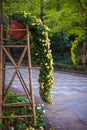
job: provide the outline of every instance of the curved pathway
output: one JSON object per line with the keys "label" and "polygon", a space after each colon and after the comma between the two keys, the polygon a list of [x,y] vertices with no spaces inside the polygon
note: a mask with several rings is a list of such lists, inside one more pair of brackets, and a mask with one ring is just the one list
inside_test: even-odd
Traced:
{"label": "curved pathway", "polygon": [[[87,130],[87,76],[77,75],[75,74],[65,73],[58,71],[54,71],[54,75],[53,73],[54,79],[54,85],[52,95],[53,93],[53,103],[54,104],[50,105],[45,104],[46,115],[48,120],[53,128],[54,130]],[[38,83],[39,69],[37,68],[33,69],[32,68],[33,80],[33,87],[35,96],[39,99],[39,85]],[[8,69],[13,67],[9,65],[7,66],[6,75],[6,84],[8,84],[11,77],[14,71],[13,69],[10,70]],[[26,67],[22,67],[20,70],[24,79],[27,84],[29,84],[28,81],[28,71]],[[12,85],[12,87],[20,90],[23,90],[19,81],[18,77],[16,76],[14,81]],[[51,129],[49,128],[47,128],[47,130]],[[42,101],[41,102],[42,104]]]}

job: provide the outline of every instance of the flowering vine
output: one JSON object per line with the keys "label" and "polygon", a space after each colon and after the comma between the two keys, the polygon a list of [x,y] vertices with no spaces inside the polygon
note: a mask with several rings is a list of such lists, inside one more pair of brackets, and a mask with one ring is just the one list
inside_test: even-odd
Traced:
{"label": "flowering vine", "polygon": [[[84,64],[84,62],[86,61],[87,58],[87,52],[86,52],[86,48],[85,48],[87,44],[87,38],[85,38],[84,36],[83,37],[77,37],[72,44],[72,47],[71,47],[71,58],[74,65],[74,66],[78,65],[80,63],[80,64]],[[85,42],[85,43],[84,42]],[[85,60],[85,61],[84,60]]]}
{"label": "flowering vine", "polygon": [[72,44],[71,51],[71,58],[74,65],[74,66],[78,65],[78,49],[79,41],[78,43],[79,38],[80,37],[76,38]]}
{"label": "flowering vine", "polygon": [[48,37],[49,28],[43,24],[41,20],[36,18],[36,17],[31,15],[30,13],[22,12],[16,12],[11,15],[12,20],[13,19],[16,19],[17,21],[22,22],[26,25],[28,25],[30,33],[31,39],[31,56],[32,54],[31,58],[40,66],[39,83],[40,85],[39,89],[40,95],[43,100],[44,101],[48,103],[51,103],[51,98],[52,100],[51,94],[53,83],[53,61],[51,52],[50,47],[50,41]]}

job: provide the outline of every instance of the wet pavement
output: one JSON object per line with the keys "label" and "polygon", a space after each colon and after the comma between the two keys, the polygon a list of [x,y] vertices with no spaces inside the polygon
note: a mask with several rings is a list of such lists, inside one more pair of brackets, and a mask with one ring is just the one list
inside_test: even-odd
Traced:
{"label": "wet pavement", "polygon": [[[45,108],[46,112],[45,114],[47,118],[47,119],[51,126],[51,130],[52,130],[52,127],[55,130],[87,130],[87,76],[79,75],[80,74],[67,73],[59,71],[54,71],[53,75],[54,79],[54,84],[52,93],[53,97],[53,104],[51,105],[45,104]],[[33,88],[35,96],[36,97],[37,97],[36,103],[38,101],[42,103],[44,103],[40,100],[39,93],[39,85],[38,81],[39,73],[39,69],[37,68],[33,68],[32,71]],[[7,85],[9,83],[9,79],[10,79],[14,71],[13,69],[8,70],[10,69],[8,68],[13,68],[12,66],[8,65],[7,67],[5,80]],[[23,77],[27,85],[29,85],[28,80],[29,79],[28,75],[28,71],[26,67],[22,67],[20,70]],[[23,90],[19,81],[18,77],[16,76],[14,81],[12,85],[12,87],[19,90]],[[50,129],[49,127],[48,130]]]}

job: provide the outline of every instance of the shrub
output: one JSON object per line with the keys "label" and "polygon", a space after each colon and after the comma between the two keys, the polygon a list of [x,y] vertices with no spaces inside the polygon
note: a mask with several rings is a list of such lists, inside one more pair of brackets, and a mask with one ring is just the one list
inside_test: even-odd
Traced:
{"label": "shrub", "polygon": [[[3,130],[40,130],[42,127],[43,129],[44,130],[45,122],[44,109],[42,105],[38,104],[36,106],[36,116],[37,124],[35,127],[33,124],[33,118],[24,118],[26,117],[22,118],[23,117],[19,118],[14,118],[15,115],[31,115],[32,113],[31,106],[15,107],[10,107],[6,110],[4,107],[3,111],[3,115],[6,116],[10,116],[9,120],[8,118],[3,120],[3,125],[2,123]],[[7,100],[6,98],[6,103],[14,103],[23,102],[27,102],[25,98],[21,96],[15,96],[15,93],[14,92],[10,92],[8,95]]]}

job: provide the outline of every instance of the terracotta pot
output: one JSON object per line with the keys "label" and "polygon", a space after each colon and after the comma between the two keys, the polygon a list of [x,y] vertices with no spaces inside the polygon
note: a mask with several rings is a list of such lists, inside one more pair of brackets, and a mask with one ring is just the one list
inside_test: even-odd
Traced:
{"label": "terracotta pot", "polygon": [[[15,39],[18,40],[22,40],[26,34],[27,33],[26,30],[20,30],[21,29],[26,29],[26,26],[22,23],[15,20],[12,20],[11,23],[11,25],[8,33]],[[18,29],[19,29],[19,30],[15,30]]]}

